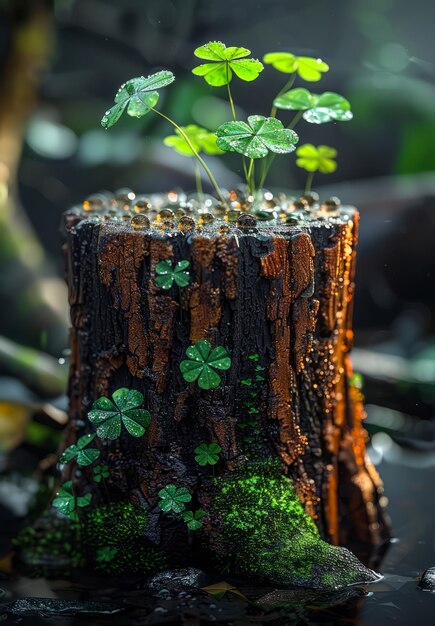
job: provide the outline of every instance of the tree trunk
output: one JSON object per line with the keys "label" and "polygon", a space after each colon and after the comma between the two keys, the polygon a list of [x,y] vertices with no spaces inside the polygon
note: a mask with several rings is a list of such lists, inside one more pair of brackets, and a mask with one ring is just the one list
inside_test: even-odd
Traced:
{"label": "tree trunk", "polygon": [[[151,510],[147,537],[170,552],[176,533],[158,507],[160,489],[169,484],[187,487],[197,505],[209,512],[213,505],[214,490],[220,477],[231,479],[247,469],[278,461],[280,474],[289,477],[307,513],[315,522],[323,538],[335,544],[357,540],[375,546],[387,540],[389,532],[382,507],[382,483],[365,453],[366,434],[361,422],[364,417],[361,393],[353,384],[349,354],[353,337],[351,324],[358,218],[358,211],[346,207],[335,217],[271,230],[260,224],[257,232],[238,230],[220,234],[212,225],[186,234],[180,231],[136,230],[122,222],[110,221],[73,212],[67,214],[67,276],[72,319],[70,384],[71,420],[64,446],[76,443],[77,437],[95,430],[86,417],[95,399],[124,387],[141,391],[152,421],[144,437],[136,439],[124,431],[117,441],[97,440],[111,472],[103,490],[91,483],[86,468],[77,474],[72,464],[64,466],[64,480],[72,478],[78,491],[90,488],[97,502],[130,500]],[[218,388],[206,390],[184,380],[180,367],[189,346],[203,339],[226,349],[231,359],[231,369],[217,372],[222,379]],[[190,285],[164,290],[156,282],[156,264],[168,258],[172,263],[189,259]],[[221,449],[217,465],[201,467],[195,460],[195,450],[201,443],[217,443]],[[217,522],[205,520],[201,545],[216,552],[222,551]]]}

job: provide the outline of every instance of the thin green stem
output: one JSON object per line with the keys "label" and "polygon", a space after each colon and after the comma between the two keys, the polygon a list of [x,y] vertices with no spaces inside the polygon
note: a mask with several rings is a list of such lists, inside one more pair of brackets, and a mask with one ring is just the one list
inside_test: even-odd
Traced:
{"label": "thin green stem", "polygon": [[[295,73],[286,83],[283,87],[278,93],[275,97],[274,100],[290,89],[293,85],[295,81],[296,75]],[[270,116],[271,117],[276,117],[277,109],[273,104],[271,109]]]}
{"label": "thin green stem", "polygon": [[199,196],[200,200],[200,202],[202,202],[203,196],[203,190],[201,176],[200,170],[198,164],[196,162],[194,163],[195,179],[197,192]]}
{"label": "thin green stem", "polygon": [[287,127],[288,129],[293,130],[294,128],[301,119],[303,115],[304,111],[298,111],[295,115],[292,120]]}
{"label": "thin green stem", "polygon": [[254,172],[254,160],[252,157],[250,160],[249,167],[247,173],[247,181],[248,189],[253,196],[254,192],[253,174]]}
{"label": "thin green stem", "polygon": [[305,193],[309,193],[311,190],[314,176],[315,172],[309,172],[307,178],[305,186]]}
{"label": "thin green stem", "polygon": [[153,107],[149,107],[152,111],[164,119],[174,127],[176,128],[179,133],[184,139],[203,168],[207,175],[220,200],[225,208],[229,210],[228,205],[211,171],[205,162],[195,149],[192,143],[187,135],[179,125],[171,119]]}

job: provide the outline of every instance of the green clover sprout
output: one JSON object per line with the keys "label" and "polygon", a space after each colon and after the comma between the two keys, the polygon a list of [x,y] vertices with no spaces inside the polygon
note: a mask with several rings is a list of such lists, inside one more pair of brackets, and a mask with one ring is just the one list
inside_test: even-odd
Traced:
{"label": "green clover sprout", "polygon": [[187,511],[183,512],[182,516],[183,520],[187,525],[190,530],[199,530],[203,525],[201,519],[207,515],[206,511],[200,509],[194,512],[192,511]]}
{"label": "green clover sprout", "polygon": [[226,85],[230,83],[234,73],[239,78],[245,81],[252,81],[256,79],[264,68],[262,63],[256,59],[245,59],[251,54],[250,50],[240,47],[227,47],[222,42],[217,41],[211,42],[197,48],[194,52],[195,56],[209,62],[195,67],[191,70],[195,75],[202,76],[209,85],[217,87]]}
{"label": "green clover sprout", "polygon": [[73,444],[64,451],[60,457],[59,462],[62,464],[68,463],[76,457],[78,465],[83,466],[88,466],[98,459],[101,453],[99,449],[86,447],[95,439],[96,434],[86,434],[78,439],[77,444]]}
{"label": "green clover sprout", "polygon": [[[184,133],[189,138],[191,143],[197,152],[203,152],[209,155],[218,155],[224,153],[217,145],[217,139],[215,133],[197,125],[192,124],[184,127],[180,127]],[[165,145],[174,149],[178,154],[191,157],[194,156],[192,149],[177,129],[174,134],[165,137],[163,141]]]}
{"label": "green clover sprout", "polygon": [[92,409],[88,414],[89,421],[97,426],[97,436],[103,439],[116,439],[120,436],[122,423],[130,435],[137,437],[143,436],[151,421],[150,413],[146,410],[138,408],[143,404],[143,395],[138,391],[125,388],[120,388],[114,392],[112,396],[113,402],[107,397],[102,397],[96,400],[93,404]]}
{"label": "green clover sprout", "polygon": [[272,52],[266,54],[263,58],[264,63],[272,65],[273,68],[283,73],[290,74],[297,73],[303,80],[311,82],[317,82],[322,78],[322,74],[329,70],[328,64],[318,58],[298,56],[288,52]]}
{"label": "green clover sprout", "polygon": [[163,260],[156,265],[156,274],[159,274],[155,279],[156,284],[163,289],[167,290],[171,288],[174,282],[179,287],[185,287],[189,285],[190,281],[190,275],[188,271],[186,271],[190,264],[189,260],[182,260],[176,263],[174,269],[170,260]]}
{"label": "green clover sprout", "polygon": [[279,109],[303,111],[303,118],[310,123],[321,124],[333,121],[349,121],[353,117],[349,101],[339,94],[332,92],[325,92],[319,95],[310,93],[307,89],[301,88],[296,88],[288,91],[277,97],[274,101],[274,106]]}
{"label": "green clover sprout", "polygon": [[191,501],[192,497],[186,487],[178,487],[173,484],[169,484],[159,491],[159,496],[160,500],[158,504],[159,508],[164,512],[168,512],[172,511],[178,513],[184,511],[186,503]]}
{"label": "green clover sprout", "polygon": [[105,464],[103,465],[98,465],[94,466],[93,471],[93,478],[96,483],[100,483],[102,479],[108,478],[110,474],[109,467]]}
{"label": "green clover sprout", "polygon": [[128,80],[119,89],[114,99],[115,104],[111,109],[106,112],[101,121],[102,126],[107,129],[112,126],[119,120],[125,109],[127,109],[127,114],[133,117],[141,117],[150,112],[155,106],[159,99],[159,94],[157,90],[166,86],[173,82],[175,78],[174,74],[170,71],[164,70],[151,75],[147,77],[142,76]]}
{"label": "green clover sprout", "polygon": [[112,561],[114,557],[115,557],[118,551],[117,547],[111,546],[105,546],[97,549],[96,558],[97,562],[108,562]]}
{"label": "green clover sprout", "polygon": [[325,145],[315,146],[311,144],[305,144],[298,147],[296,154],[297,158],[296,163],[297,166],[309,172],[306,184],[305,191],[309,192],[311,188],[314,175],[317,171],[324,174],[332,173],[337,169],[337,164],[334,158],[336,157],[337,153],[336,149]]}
{"label": "green clover sprout", "polygon": [[72,481],[66,481],[61,487],[53,501],[52,505],[64,515],[73,521],[78,521],[79,518],[76,510],[77,506],[81,508],[88,506],[92,499],[92,494],[88,493],[83,496],[76,497],[73,491],[73,486]]}
{"label": "green clover sprout", "polygon": [[213,349],[208,341],[203,340],[195,343],[187,348],[186,353],[188,359],[181,361],[180,367],[184,380],[190,383],[197,381],[200,388],[206,390],[217,388],[221,382],[221,378],[214,370],[216,369],[225,371],[231,367],[231,359],[226,349],[222,346],[218,346]]}
{"label": "green clover sprout", "polygon": [[218,138],[217,145],[225,151],[236,151],[252,159],[265,157],[270,151],[276,153],[289,153],[295,150],[295,145],[298,140],[298,135],[292,130],[284,128],[282,122],[274,118],[269,118],[259,115],[253,115],[248,117],[248,122],[238,121],[225,123],[218,127],[216,134]]}
{"label": "green clover sprout", "polygon": [[201,466],[210,465],[215,465],[219,459],[219,455],[222,449],[218,444],[214,443],[209,444],[205,443],[201,443],[198,447],[195,448],[195,459],[197,463]]}

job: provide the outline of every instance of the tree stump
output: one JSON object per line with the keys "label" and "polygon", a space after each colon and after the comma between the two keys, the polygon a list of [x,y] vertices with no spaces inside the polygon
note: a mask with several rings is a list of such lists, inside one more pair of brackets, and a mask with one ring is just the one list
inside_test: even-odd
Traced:
{"label": "tree stump", "polygon": [[[147,511],[146,539],[164,553],[170,562],[185,563],[195,554],[210,554],[237,572],[273,581],[332,586],[357,579],[349,573],[358,561],[347,551],[324,544],[318,536],[335,545],[357,541],[374,546],[386,541],[389,533],[382,505],[382,484],[365,451],[366,434],[362,424],[364,416],[361,393],[353,383],[349,354],[353,337],[351,322],[359,213],[353,208],[321,205],[260,222],[242,214],[236,223],[197,216],[197,224],[183,216],[178,222],[165,209],[150,227],[148,219],[122,210],[91,214],[77,208],[66,215],[66,256],[71,318],[70,421],[63,447],[75,444],[80,436],[95,432],[96,423],[87,418],[95,400],[122,388],[141,392],[151,423],[142,437],[131,436],[125,428],[117,439],[95,438],[94,443],[111,474],[99,484],[92,481],[92,469],[69,463],[63,467],[63,480],[72,480],[76,493],[92,492],[93,506],[127,501]],[[181,513],[161,506],[165,486],[189,491],[190,501],[179,503],[182,510],[198,509],[199,528]],[[316,537],[315,543],[293,541],[300,531]],[[285,540],[293,540],[292,557],[286,556]],[[309,572],[300,558],[310,564]],[[251,552],[258,552],[249,564]],[[200,386],[198,371],[204,375]]]}

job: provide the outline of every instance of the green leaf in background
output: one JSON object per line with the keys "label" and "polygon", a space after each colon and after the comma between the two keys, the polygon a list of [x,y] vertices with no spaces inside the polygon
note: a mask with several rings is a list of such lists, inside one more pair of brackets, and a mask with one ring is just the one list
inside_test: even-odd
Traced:
{"label": "green leaf in background", "polygon": [[98,548],[96,555],[96,560],[99,562],[110,562],[116,555],[118,551],[117,547],[111,546],[106,546]]}
{"label": "green leaf in background", "polygon": [[251,81],[255,80],[263,69],[262,63],[256,59],[245,59],[252,53],[248,49],[240,47],[227,47],[222,42],[217,41],[210,42],[198,48],[194,51],[195,57],[209,61],[207,63],[196,66],[192,71],[195,75],[202,76],[209,85],[214,86],[223,86],[231,82],[234,73],[236,76],[245,81]]}
{"label": "green leaf in background", "polygon": [[156,274],[158,275],[155,279],[156,284],[163,289],[167,290],[171,288],[174,282],[179,287],[185,287],[189,285],[190,281],[190,275],[188,271],[186,271],[190,264],[189,260],[182,260],[176,263],[175,267],[172,266],[172,262],[169,260],[163,260],[156,265]]}
{"label": "green leaf in background", "polygon": [[228,122],[223,124],[217,129],[216,134],[218,138],[217,145],[224,150],[229,151],[233,150],[253,159],[265,157],[271,151],[275,153],[289,153],[295,150],[295,145],[298,140],[298,135],[292,130],[284,128],[281,121],[271,117],[267,118],[260,115],[253,115],[248,117],[248,122],[238,121]]}
{"label": "green leaf in background", "polygon": [[190,530],[199,530],[203,525],[201,519],[207,515],[206,511],[200,509],[194,512],[192,511],[186,511],[182,513],[183,520],[187,525]]}
{"label": "green leaf in background", "polygon": [[222,450],[218,444],[214,443],[206,444],[208,443],[202,443],[197,447],[195,449],[195,459],[197,463],[201,466],[210,465],[215,465],[219,459],[219,455]]}
{"label": "green leaf in background", "polygon": [[97,436],[103,439],[117,439],[121,433],[122,423],[129,434],[135,437],[141,437],[145,432],[151,421],[150,413],[146,410],[138,408],[143,404],[143,395],[138,391],[125,388],[120,388],[112,394],[113,402],[108,397],[101,397],[94,402],[92,409],[88,414],[89,421],[97,426]]}
{"label": "green leaf in background", "polygon": [[108,478],[110,474],[109,467],[105,464],[103,465],[98,465],[94,466],[93,471],[93,478],[95,482],[100,483],[102,479]]}
{"label": "green leaf in background", "polygon": [[53,500],[52,505],[60,511],[64,515],[75,521],[79,519],[76,511],[76,507],[85,507],[89,505],[92,499],[92,495],[89,493],[82,496],[74,497],[72,481],[68,481],[63,484]]}
{"label": "green leaf in background", "polygon": [[210,344],[206,339],[195,343],[187,348],[186,353],[188,359],[184,360],[180,363],[180,369],[183,375],[184,380],[191,382],[197,381],[200,388],[208,390],[218,387],[221,382],[221,377],[213,370],[228,370],[231,366],[231,359],[226,349],[221,346],[212,349]]}
{"label": "green leaf in background", "polygon": [[269,64],[277,70],[284,73],[291,74],[296,72],[303,80],[311,82],[317,82],[322,78],[322,74],[329,70],[328,64],[318,58],[301,56],[297,56],[288,52],[272,52],[266,54],[263,58],[264,63]]}
{"label": "green leaf in background", "polygon": [[147,77],[142,76],[128,80],[119,89],[114,99],[115,104],[111,109],[106,112],[101,121],[101,125],[106,129],[114,125],[119,119],[124,111],[127,110],[127,114],[134,117],[141,117],[148,113],[157,103],[159,98],[159,94],[157,90],[168,85],[174,81],[175,77],[173,73],[167,70],[163,70]]}
{"label": "green leaf in background", "polygon": [[324,174],[333,173],[337,167],[336,161],[334,160],[337,155],[337,149],[324,145],[315,146],[311,144],[305,144],[298,147],[296,151],[296,165],[299,167],[304,169],[309,172],[319,172]]}
{"label": "green leaf in background", "polygon": [[277,97],[274,101],[274,106],[279,109],[304,111],[303,118],[310,123],[320,124],[332,121],[350,121],[353,117],[349,101],[339,94],[332,92],[325,92],[320,95],[310,93],[307,89],[301,88],[295,88]]}
{"label": "green leaf in background", "polygon": [[159,508],[164,512],[168,512],[172,511],[176,513],[182,512],[185,508],[185,503],[190,502],[192,497],[189,491],[184,487],[178,487],[173,484],[169,484],[158,492],[160,500],[158,504]]}
{"label": "green leaf in background", "polygon": [[81,466],[89,466],[97,459],[98,459],[101,453],[99,449],[86,447],[95,439],[96,434],[88,434],[79,438],[76,444],[70,446],[61,454],[59,461],[63,464],[67,463],[76,457],[77,463]]}
{"label": "green leaf in background", "polygon": [[[217,145],[217,139],[215,133],[196,125],[192,124],[184,127],[180,127],[188,137],[194,148],[198,152],[202,152],[209,155],[214,155],[223,154],[223,152]],[[167,136],[164,140],[164,144],[174,149],[175,151],[184,156],[194,156],[191,148],[177,129],[174,134]]]}

